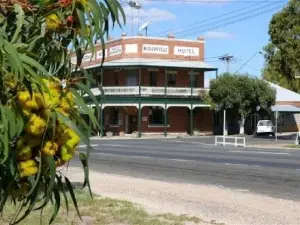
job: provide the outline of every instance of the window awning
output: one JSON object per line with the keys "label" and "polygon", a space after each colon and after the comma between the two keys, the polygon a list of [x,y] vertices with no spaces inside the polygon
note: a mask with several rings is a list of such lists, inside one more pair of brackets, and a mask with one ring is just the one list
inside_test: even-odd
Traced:
{"label": "window awning", "polygon": [[[163,59],[141,58],[121,58],[123,59],[119,59],[107,62],[104,62],[103,66],[104,68],[137,67],[144,67],[165,68],[172,68],[191,69],[209,71],[215,71],[218,69],[202,61],[181,60],[167,59]],[[88,66],[84,66],[85,69],[89,69],[94,68],[101,66],[101,63],[100,63]]]}
{"label": "window awning", "polygon": [[272,106],[272,108],[271,108],[273,112],[298,112],[300,113],[300,107],[298,107],[291,105],[274,105],[276,106]]}

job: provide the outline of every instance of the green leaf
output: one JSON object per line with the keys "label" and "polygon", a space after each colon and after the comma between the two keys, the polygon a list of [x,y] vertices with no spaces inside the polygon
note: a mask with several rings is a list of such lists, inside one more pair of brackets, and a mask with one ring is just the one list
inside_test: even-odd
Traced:
{"label": "green leaf", "polygon": [[68,198],[65,191],[64,185],[62,181],[62,176],[60,175],[61,176],[56,175],[57,183],[58,187],[61,191],[64,197],[65,203],[67,214],[69,213],[69,207]]}
{"label": "green leaf", "polygon": [[66,185],[68,189],[72,200],[78,216],[79,216],[80,220],[81,218],[81,216],[79,211],[77,202],[74,192],[73,187],[71,183],[67,177],[65,177],[65,179]]}
{"label": "green leaf", "polygon": [[53,186],[55,181],[56,169],[55,160],[54,162],[53,156],[48,156],[46,157],[47,161],[47,162],[49,166],[49,172],[50,180],[47,192],[49,196],[52,191]]}
{"label": "green leaf", "polygon": [[3,154],[2,158],[3,156],[2,162],[1,160],[0,164],[3,164],[7,159],[9,155],[9,151],[10,147],[9,146],[9,142],[10,142],[8,133],[9,131],[9,123],[6,112],[6,108],[4,106],[0,105],[1,115],[1,119],[2,123],[4,126],[4,132],[1,134],[0,132],[0,138],[2,141],[3,146],[4,148],[2,154]]}
{"label": "green leaf", "polygon": [[[76,86],[80,89],[84,91],[84,92],[88,94],[88,95],[92,100],[96,107],[96,108],[97,116],[100,111],[99,102],[98,103],[97,99],[92,92],[87,86],[82,83],[77,83]],[[96,125],[98,122],[96,118],[96,120]]]}
{"label": "green leaf", "polygon": [[49,222],[49,224],[52,224],[54,221],[59,211],[61,203],[59,190],[56,184],[53,189],[53,191],[55,202],[54,209],[53,213]]}
{"label": "green leaf", "polygon": [[22,77],[24,73],[24,69],[22,63],[22,59],[21,61],[20,55],[16,49],[12,44],[5,40],[4,41],[4,49],[6,52],[5,56],[6,56],[9,62],[9,64],[12,69],[16,74],[16,75],[21,77],[20,78],[22,81]]}
{"label": "green leaf", "polygon": [[48,73],[44,67],[40,64],[39,63],[39,62],[34,59],[30,57],[25,54],[20,54],[20,59],[24,62],[28,64],[28,65],[37,69],[42,73],[45,75],[48,74]]}
{"label": "green leaf", "polygon": [[16,17],[17,19],[16,26],[17,24],[15,32],[12,38],[11,43],[14,43],[17,39],[21,31],[24,21],[24,12],[20,4],[14,4],[14,11],[15,11],[17,15]]}
{"label": "green leaf", "polygon": [[83,153],[80,153],[79,155],[81,162],[83,166],[84,172],[84,180],[83,189],[86,186],[88,186],[89,192],[91,197],[93,197],[93,195],[91,189],[89,178],[89,169],[88,160],[87,156]]}

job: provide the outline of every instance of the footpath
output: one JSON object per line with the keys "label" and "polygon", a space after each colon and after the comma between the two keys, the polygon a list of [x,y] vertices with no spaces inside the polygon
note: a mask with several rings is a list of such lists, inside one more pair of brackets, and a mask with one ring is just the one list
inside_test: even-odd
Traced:
{"label": "footpath", "polygon": [[[93,192],[102,196],[131,201],[140,205],[148,212],[153,214],[170,213],[178,215],[185,215],[194,216],[201,219],[198,223],[186,223],[189,224],[198,224],[202,225],[215,224],[242,225],[280,225],[285,224],[294,225],[299,224],[300,218],[300,202],[282,199],[278,199],[249,192],[248,190],[239,190],[207,185],[198,185],[186,183],[176,183],[137,178],[103,173],[95,171],[90,171],[90,179]],[[83,173],[82,169],[75,167],[70,167],[67,173],[68,177],[74,182],[83,182]]]}

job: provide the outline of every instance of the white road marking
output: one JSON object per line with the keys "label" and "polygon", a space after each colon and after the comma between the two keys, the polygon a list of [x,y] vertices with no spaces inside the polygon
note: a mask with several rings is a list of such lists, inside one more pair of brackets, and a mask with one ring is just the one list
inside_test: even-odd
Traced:
{"label": "white road marking", "polygon": [[192,160],[178,159],[166,159],[169,160],[183,162],[187,162],[194,161],[196,160]]}
{"label": "white road marking", "polygon": [[247,189],[231,189],[236,191],[239,192],[249,192],[249,190]]}
{"label": "white road marking", "polygon": [[123,147],[127,145],[115,144],[101,144],[99,145],[104,146],[117,147]]}
{"label": "white road marking", "polygon": [[174,142],[179,143],[183,143],[185,141],[176,141],[178,140],[174,141]]}
{"label": "white road marking", "polygon": [[235,163],[237,164],[233,163],[225,163],[225,165],[230,166],[238,166],[251,167],[255,167],[259,168],[262,166],[256,165],[251,165],[243,164],[239,164]]}
{"label": "white road marking", "polygon": [[278,155],[290,155],[290,153],[276,152],[270,152],[254,151],[244,151],[232,150],[228,152],[242,153],[246,153],[257,154],[263,154]]}
{"label": "white road marking", "polygon": [[[78,148],[86,148],[88,146],[86,145],[79,145]],[[93,144],[93,145],[90,146],[92,147],[97,147],[98,145],[97,144]]]}
{"label": "white road marking", "polygon": [[211,144],[200,142],[189,142],[189,143],[202,145],[213,146],[215,146],[215,144]]}

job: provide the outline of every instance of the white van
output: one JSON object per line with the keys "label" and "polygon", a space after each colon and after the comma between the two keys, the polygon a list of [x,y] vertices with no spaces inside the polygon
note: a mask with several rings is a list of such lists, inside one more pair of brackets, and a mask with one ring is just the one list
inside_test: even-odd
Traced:
{"label": "white van", "polygon": [[274,126],[273,125],[271,121],[269,120],[259,120],[257,126],[256,133],[257,135],[262,134],[272,134],[270,135],[275,136]]}

